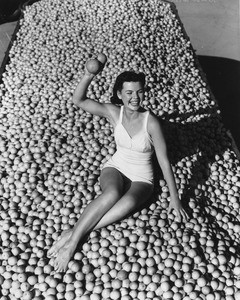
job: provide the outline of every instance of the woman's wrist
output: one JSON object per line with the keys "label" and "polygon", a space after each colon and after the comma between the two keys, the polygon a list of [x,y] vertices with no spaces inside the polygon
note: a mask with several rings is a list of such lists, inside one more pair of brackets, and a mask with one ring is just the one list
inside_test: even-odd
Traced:
{"label": "woman's wrist", "polygon": [[178,194],[173,194],[175,195],[171,195],[170,200],[170,201],[179,203],[180,201]]}
{"label": "woman's wrist", "polygon": [[91,80],[93,79],[95,75],[91,73],[90,73],[87,71],[85,71],[84,77]]}

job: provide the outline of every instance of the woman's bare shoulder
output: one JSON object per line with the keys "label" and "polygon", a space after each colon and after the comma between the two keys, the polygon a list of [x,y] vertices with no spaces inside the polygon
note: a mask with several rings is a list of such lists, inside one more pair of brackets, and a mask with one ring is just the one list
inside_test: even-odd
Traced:
{"label": "woman's bare shoulder", "polygon": [[159,117],[154,114],[150,111],[149,112],[149,119],[148,117],[149,123],[150,123],[154,125],[155,124],[161,123],[161,121]]}
{"label": "woman's bare shoulder", "polygon": [[162,130],[161,119],[151,112],[149,114],[148,123],[148,127],[149,133],[153,133],[155,131]]}

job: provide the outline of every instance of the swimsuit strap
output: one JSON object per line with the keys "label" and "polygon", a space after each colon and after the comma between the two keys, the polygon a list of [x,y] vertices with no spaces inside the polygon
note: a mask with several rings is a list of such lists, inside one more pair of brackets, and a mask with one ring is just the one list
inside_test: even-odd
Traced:
{"label": "swimsuit strap", "polygon": [[119,123],[122,123],[123,113],[124,106],[121,106],[120,111],[119,119]]}
{"label": "swimsuit strap", "polygon": [[150,112],[148,111],[146,111],[146,116],[144,120],[144,129],[147,131],[145,132],[149,132],[147,130],[147,125],[148,119]]}

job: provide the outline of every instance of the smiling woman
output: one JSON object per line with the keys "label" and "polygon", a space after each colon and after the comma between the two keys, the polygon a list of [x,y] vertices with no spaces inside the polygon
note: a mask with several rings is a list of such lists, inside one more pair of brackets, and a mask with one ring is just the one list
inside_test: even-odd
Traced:
{"label": "smiling woman", "polygon": [[80,108],[90,113],[107,118],[114,128],[114,134],[117,150],[102,168],[100,178],[100,183],[102,192],[94,201],[90,202],[83,212],[73,229],[64,232],[59,240],[48,250],[48,255],[53,257],[55,269],[59,271],[65,271],[70,260],[79,242],[83,240],[85,236],[93,230],[104,227],[121,220],[137,209],[150,198],[153,190],[153,167],[152,160],[153,148],[155,150],[158,162],[169,187],[171,199],[169,206],[169,211],[175,210],[178,218],[186,220],[187,215],[181,204],[178,194],[172,169],[168,157],[166,144],[159,121],[153,114],[143,108],[141,105],[144,100],[144,96],[145,74],[128,71],[121,73],[117,78],[113,90],[113,96],[110,103],[100,103],[87,97],[87,90],[95,75],[99,73],[104,66],[91,69],[88,61],[86,65],[85,72],[76,89],[73,96],[73,102]]}
{"label": "smiling woman", "polygon": [[114,167],[133,181],[141,181],[153,184],[153,168],[151,158],[153,151],[153,142],[150,135],[149,136],[147,125],[149,117],[149,111],[145,111],[141,106],[141,104],[144,99],[144,88],[145,78],[144,74],[137,74],[130,71],[121,73],[117,78],[114,88],[114,94],[117,95],[117,100],[114,96],[110,99],[112,103],[122,103],[120,110],[119,117],[115,125],[115,138],[118,150],[108,162],[103,167]]}
{"label": "smiling woman", "polygon": [[[123,83],[125,85],[131,82],[131,83],[136,82],[141,84],[141,86],[139,90],[140,94],[143,94],[143,88],[145,85],[145,76],[143,73],[139,73],[137,74],[133,72],[124,72],[117,76],[113,89],[113,95],[111,98],[111,102],[114,104],[123,104],[123,102],[121,98],[121,94],[120,91],[121,91],[123,87]],[[127,92],[129,93],[130,92],[131,94],[131,90]]]}
{"label": "smiling woman", "polygon": [[134,110],[138,110],[140,105],[140,101],[143,96],[143,88],[141,83],[137,83],[128,82],[124,83],[124,87],[122,90],[122,94],[119,90],[118,95],[118,97],[123,100],[123,104],[125,99],[126,105],[127,107],[128,105],[130,109]]}

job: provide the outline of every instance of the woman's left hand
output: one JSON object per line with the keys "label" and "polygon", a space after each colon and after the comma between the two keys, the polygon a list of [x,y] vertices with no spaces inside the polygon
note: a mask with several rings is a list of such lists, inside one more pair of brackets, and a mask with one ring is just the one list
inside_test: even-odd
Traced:
{"label": "woman's left hand", "polygon": [[181,221],[187,221],[189,217],[182,205],[180,201],[181,200],[175,201],[176,200],[171,200],[169,204],[168,213],[171,213],[173,210],[176,214],[177,218]]}

